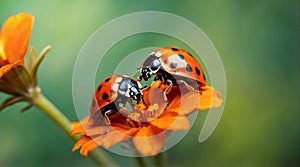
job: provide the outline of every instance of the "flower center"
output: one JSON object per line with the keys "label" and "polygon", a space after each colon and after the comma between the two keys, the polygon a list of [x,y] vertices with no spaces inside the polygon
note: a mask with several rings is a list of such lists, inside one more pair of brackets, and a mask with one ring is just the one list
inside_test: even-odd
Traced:
{"label": "flower center", "polygon": [[127,116],[127,120],[130,124],[132,126],[137,128],[138,127],[147,126],[151,120],[153,120],[158,117],[161,113],[161,112],[157,103],[155,104],[148,107],[148,108],[142,104],[136,104],[134,107],[135,110]]}

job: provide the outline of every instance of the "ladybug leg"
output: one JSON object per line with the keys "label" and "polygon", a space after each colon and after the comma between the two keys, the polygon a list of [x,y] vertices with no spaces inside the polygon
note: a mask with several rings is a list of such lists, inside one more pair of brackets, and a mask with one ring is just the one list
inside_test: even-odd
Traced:
{"label": "ladybug leg", "polygon": [[141,97],[141,99],[143,103],[146,107],[148,106],[143,97]]}
{"label": "ladybug leg", "polygon": [[173,85],[173,82],[171,80],[167,79],[166,81],[168,84],[168,86],[164,92],[164,100],[166,104],[166,108],[165,109],[169,106],[169,104],[166,94],[168,94],[170,91]]}
{"label": "ladybug leg", "polygon": [[111,124],[110,120],[108,116],[108,114],[114,113],[114,111],[113,110],[109,110],[104,113],[104,118],[107,125],[107,127],[103,134],[102,135],[104,136],[108,133],[111,126]]}
{"label": "ladybug leg", "polygon": [[154,79],[154,81],[160,80],[163,81],[164,79],[163,75],[161,74],[157,74]]}
{"label": "ladybug leg", "polygon": [[173,82],[171,80],[167,79],[166,81],[168,84],[168,86],[164,92],[166,93],[164,94],[168,94],[170,91],[173,85]]}

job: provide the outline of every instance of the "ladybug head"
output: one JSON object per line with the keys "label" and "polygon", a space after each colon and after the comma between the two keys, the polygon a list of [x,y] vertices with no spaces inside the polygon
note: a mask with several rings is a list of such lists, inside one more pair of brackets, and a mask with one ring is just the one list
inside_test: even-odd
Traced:
{"label": "ladybug head", "polygon": [[123,80],[120,84],[119,90],[125,93],[124,94],[124,95],[129,98],[136,100],[138,103],[141,100],[143,100],[143,95],[141,89],[142,89],[142,85],[137,81],[133,79],[129,78],[127,78]]}
{"label": "ladybug head", "polygon": [[161,63],[158,57],[153,54],[151,54],[143,63],[140,68],[140,74],[139,78],[140,80],[143,79],[146,81],[150,78],[151,78],[151,76],[156,74],[161,67]]}

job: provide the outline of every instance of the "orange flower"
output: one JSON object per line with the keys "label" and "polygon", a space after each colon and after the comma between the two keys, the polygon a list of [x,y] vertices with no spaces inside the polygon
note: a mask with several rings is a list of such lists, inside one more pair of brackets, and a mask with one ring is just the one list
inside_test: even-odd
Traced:
{"label": "orange flower", "polygon": [[[32,96],[34,96],[36,91],[40,91],[37,85],[37,72],[38,68],[46,53],[49,51],[50,47],[46,47],[39,57],[37,55],[35,50],[32,47],[29,54],[29,59],[28,64],[25,64],[24,59],[27,49],[34,21],[34,17],[30,14],[25,13],[21,13],[14,16],[9,17],[2,27],[0,34],[0,91],[12,95],[4,101],[0,107],[0,111],[1,110],[17,102],[22,101],[26,101],[31,102]],[[23,109],[26,110],[30,107]]]}
{"label": "orange flower", "polygon": [[27,48],[33,24],[34,18],[31,14],[21,13],[15,16],[11,16],[4,24],[1,30],[0,37],[0,77],[1,79],[3,75],[14,67],[20,64],[24,64],[24,57],[27,50]]}
{"label": "orange flower", "polygon": [[106,135],[102,135],[107,126],[100,121],[96,123],[90,122],[88,117],[79,122],[73,122],[71,134],[73,135],[82,133],[83,137],[77,141],[72,150],[75,151],[81,147],[80,153],[84,156],[87,156],[89,151],[100,145],[106,148],[108,148],[120,142],[127,140],[131,140],[136,149],[142,154],[147,156],[154,155],[160,152],[166,140],[167,134],[168,131],[187,130],[189,127],[189,121],[186,116],[199,109],[201,110],[222,105],[222,100],[219,93],[214,91],[211,87],[208,86],[204,88],[202,94],[192,91],[190,91],[185,87],[174,86],[168,95],[169,106],[164,111],[166,104],[163,98],[163,90],[167,87],[159,81],[156,81],[150,88],[143,91],[145,98],[145,100],[149,105],[146,111],[144,106],[140,104],[135,105],[133,112],[129,112],[127,109],[123,108],[116,114],[110,117],[112,127]]}

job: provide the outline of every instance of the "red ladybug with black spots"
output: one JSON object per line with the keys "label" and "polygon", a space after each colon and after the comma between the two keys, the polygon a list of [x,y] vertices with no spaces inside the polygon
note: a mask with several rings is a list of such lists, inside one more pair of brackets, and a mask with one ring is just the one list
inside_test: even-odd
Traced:
{"label": "red ladybug with black spots", "polygon": [[92,100],[90,110],[90,121],[99,121],[100,116],[103,116],[108,126],[106,130],[103,135],[105,135],[109,130],[111,123],[109,117],[119,111],[120,107],[124,107],[128,101],[132,106],[132,99],[139,103],[141,99],[144,104],[143,94],[141,90],[142,86],[137,80],[125,75],[117,74],[107,78],[101,82],[95,91]]}
{"label": "red ladybug with black spots", "polygon": [[[194,57],[188,52],[184,50],[179,48],[169,47],[160,48],[151,53],[143,62],[139,68],[140,70],[139,80],[143,79],[146,81],[154,75],[155,75],[154,80],[161,80],[165,83],[168,84],[168,88],[165,90],[165,94],[169,93],[173,85],[178,85],[184,84],[190,89],[194,91],[201,91],[201,87],[206,86],[206,81],[205,76],[202,69],[200,65]],[[166,103],[167,100],[165,96]]]}

